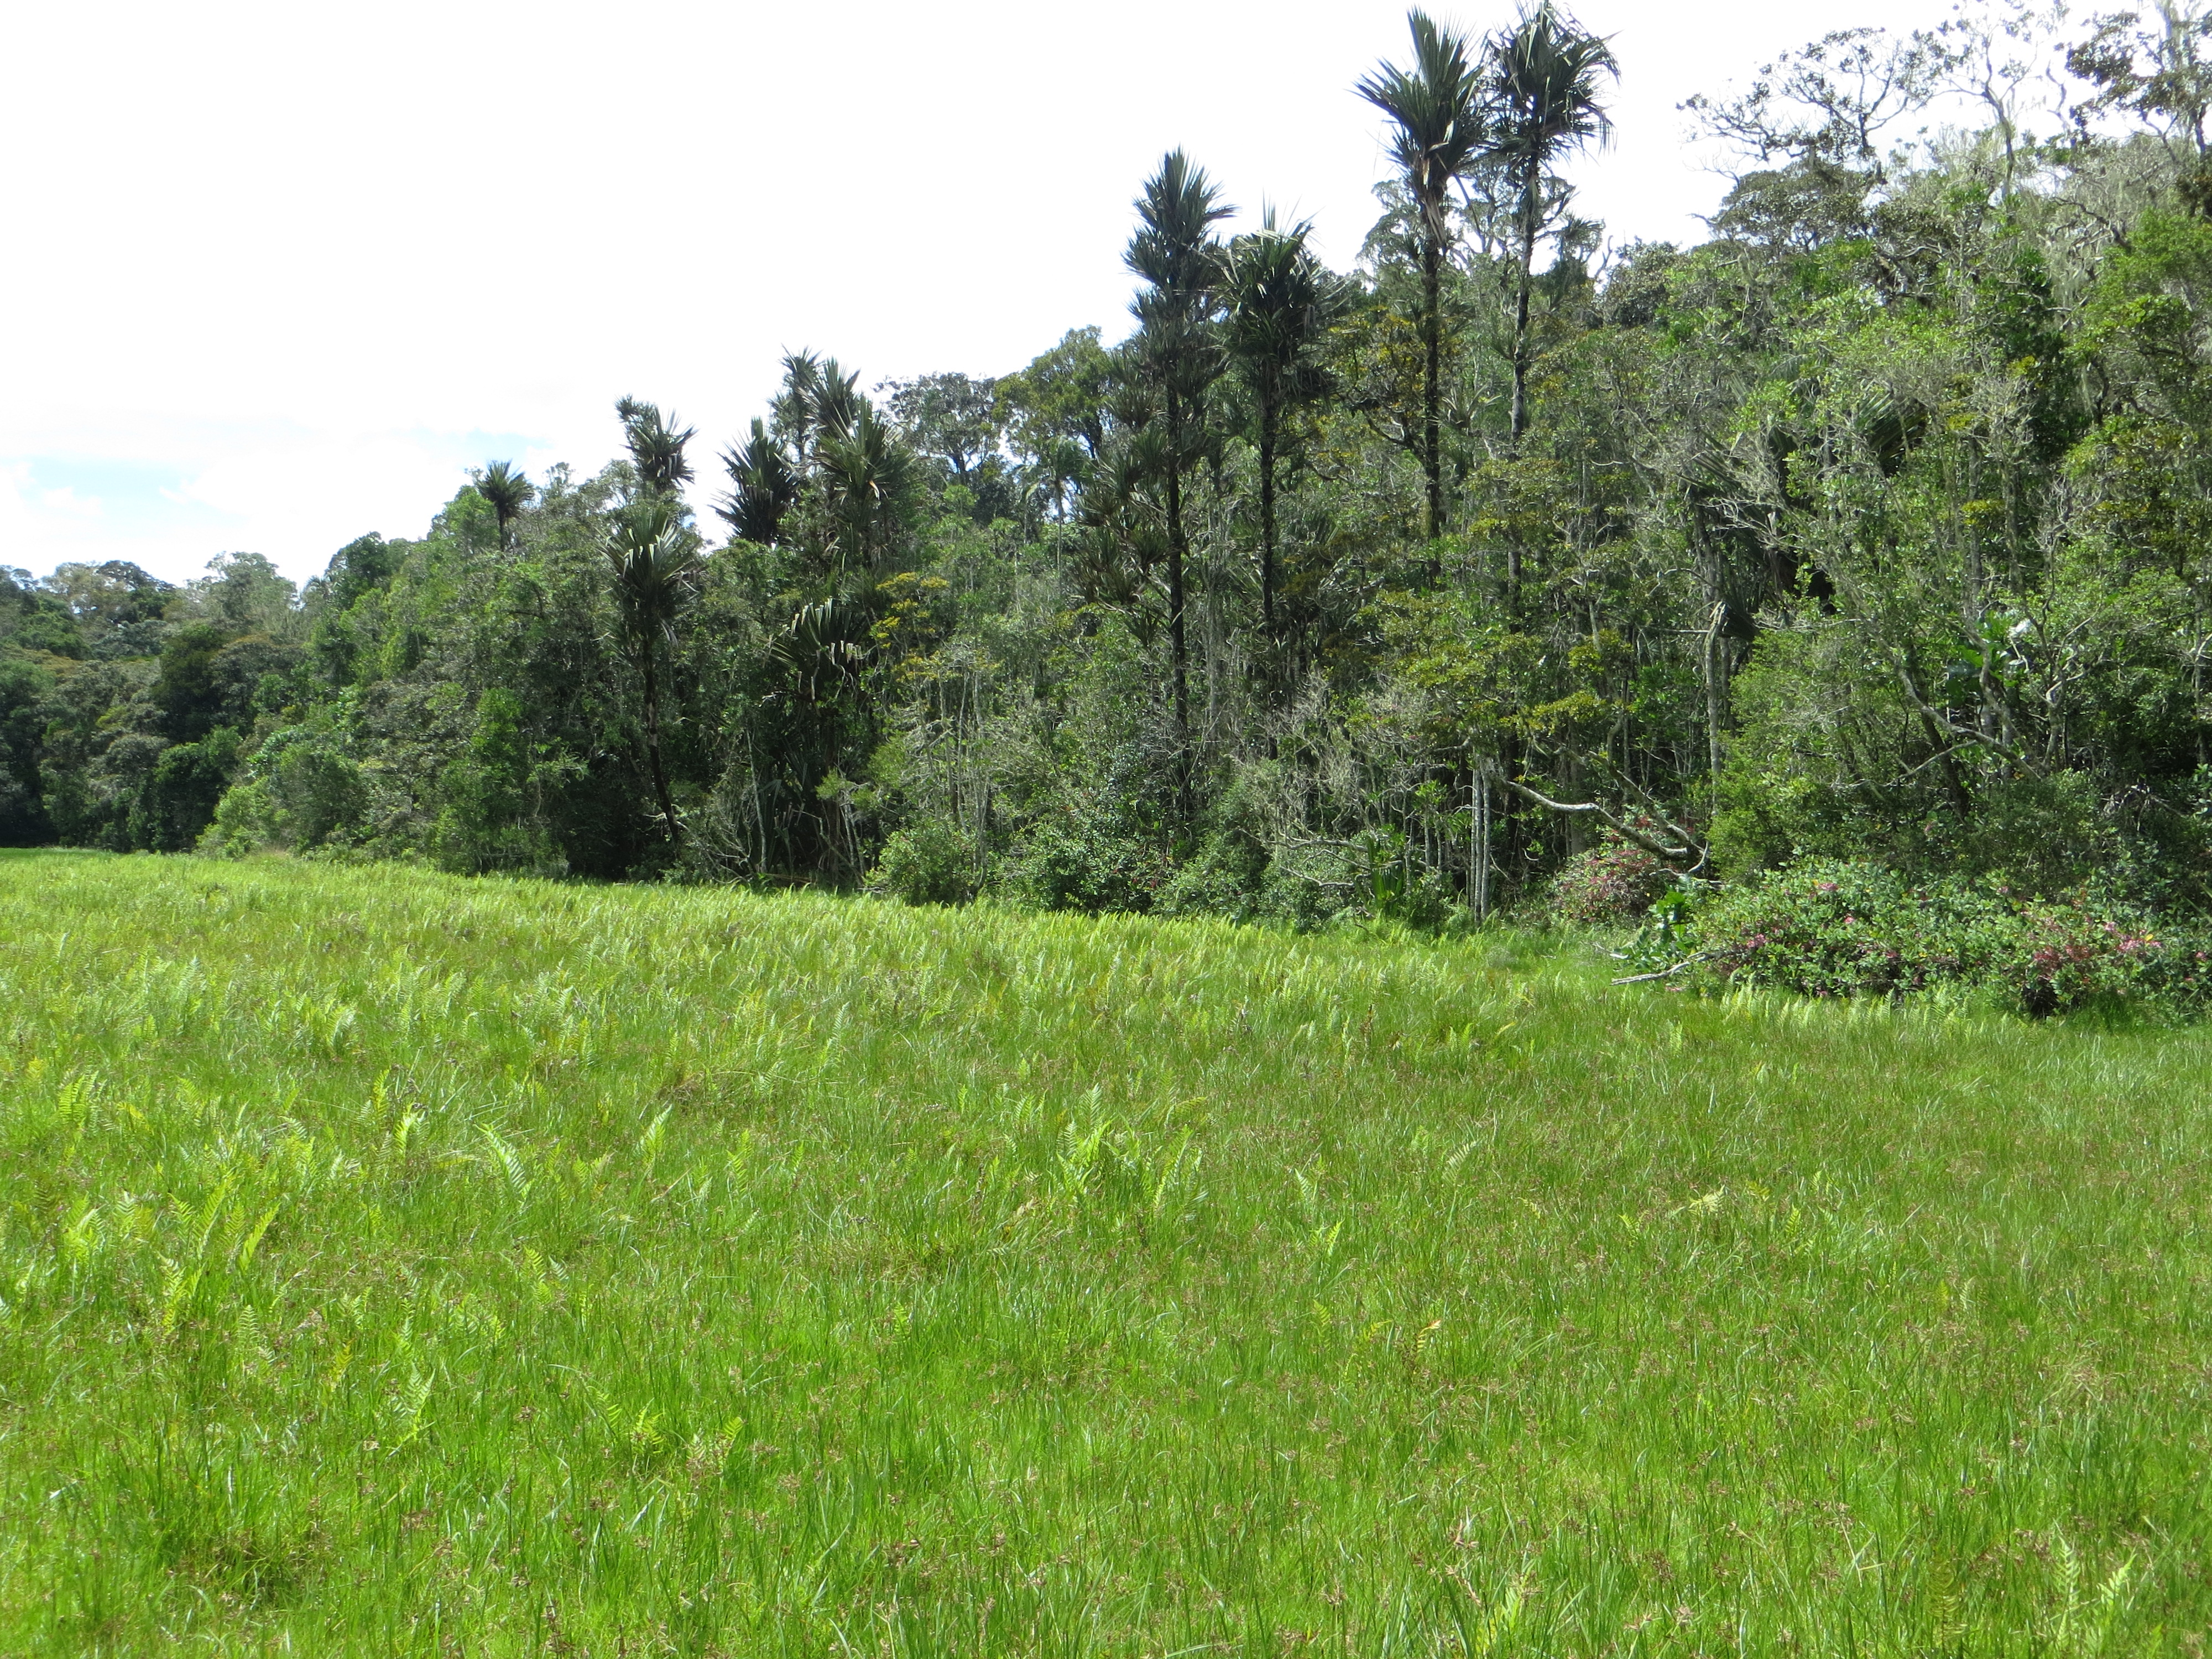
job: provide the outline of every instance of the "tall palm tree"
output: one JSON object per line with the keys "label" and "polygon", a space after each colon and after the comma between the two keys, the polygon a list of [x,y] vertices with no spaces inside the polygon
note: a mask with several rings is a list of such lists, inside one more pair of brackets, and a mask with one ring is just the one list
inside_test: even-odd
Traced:
{"label": "tall palm tree", "polygon": [[1618,64],[1607,41],[1589,33],[1550,0],[1540,0],[1522,10],[1516,25],[1493,35],[1486,45],[1482,76],[1490,131],[1485,151],[1503,173],[1517,241],[1510,435],[1516,452],[1527,428],[1529,314],[1535,249],[1547,218],[1546,192],[1563,160],[1588,143],[1603,143],[1610,137],[1611,118],[1601,102],[1600,77],[1619,76]]}
{"label": "tall palm tree", "polygon": [[1411,70],[1385,62],[1357,85],[1358,94],[1384,113],[1393,124],[1392,154],[1419,213],[1419,249],[1423,280],[1422,343],[1425,356],[1421,454],[1426,484],[1425,534],[1433,540],[1443,529],[1440,405],[1442,379],[1442,271],[1451,237],[1447,210],[1450,187],[1474,162],[1484,140],[1478,73],[1471,64],[1467,36],[1442,27],[1418,8],[1408,14],[1415,60]]}
{"label": "tall palm tree", "polygon": [[641,477],[650,490],[666,493],[694,476],[685,455],[685,447],[696,432],[689,427],[678,431],[673,414],[665,416],[657,405],[625,397],[617,402],[617,411],[624,426],[625,441]]}
{"label": "tall palm tree", "polygon": [[1126,265],[1147,285],[1131,305],[1140,325],[1134,347],[1140,371],[1158,395],[1164,430],[1164,471],[1172,693],[1178,740],[1182,805],[1190,807],[1191,766],[1188,698],[1185,571],[1188,542],[1181,510],[1183,469],[1196,457],[1202,432],[1199,412],[1218,368],[1218,354],[1211,335],[1219,248],[1210,228],[1232,212],[1206,173],[1179,149],[1168,154],[1135,204],[1140,221],[1125,254]]}
{"label": "tall palm tree", "polygon": [[515,470],[511,462],[501,460],[488,464],[475,485],[478,494],[489,504],[495,514],[497,537],[502,548],[507,544],[509,526],[527,502],[534,490],[525,475]]}
{"label": "tall palm tree", "polygon": [[1233,238],[1223,258],[1220,282],[1228,350],[1255,404],[1261,486],[1262,614],[1267,635],[1279,644],[1276,615],[1277,530],[1275,507],[1276,469],[1282,416],[1291,409],[1321,394],[1325,379],[1313,359],[1311,349],[1346,303],[1346,286],[1316,259],[1309,246],[1310,221],[1280,231],[1268,209],[1260,231]]}
{"label": "tall palm tree", "polygon": [[677,620],[689,590],[689,578],[700,560],[696,538],[684,526],[673,498],[663,494],[653,495],[619,516],[604,540],[603,550],[613,569],[623,641],[641,676],[647,757],[665,835],[672,842],[681,837],[663,758],[659,669],[662,647],[675,648]]}

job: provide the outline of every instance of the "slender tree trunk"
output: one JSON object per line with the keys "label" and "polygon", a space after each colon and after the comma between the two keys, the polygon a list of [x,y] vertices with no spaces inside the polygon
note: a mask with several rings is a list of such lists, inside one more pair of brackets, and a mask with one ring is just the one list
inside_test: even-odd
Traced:
{"label": "slender tree trunk", "polygon": [[1492,877],[1491,802],[1489,762],[1479,759],[1474,763],[1471,796],[1470,903],[1478,925],[1486,921],[1489,914]]}
{"label": "slender tree trunk", "polygon": [[1188,659],[1185,610],[1185,534],[1182,512],[1181,398],[1171,390],[1167,399],[1170,453],[1167,471],[1168,564],[1172,694],[1178,754],[1178,805],[1186,818],[1192,811],[1193,772],[1188,702]]}
{"label": "slender tree trunk", "polygon": [[1725,603],[1717,599],[1711,606],[1703,641],[1702,668],[1706,702],[1708,764],[1711,793],[1710,811],[1717,815],[1719,811],[1723,768],[1723,730],[1727,690],[1721,633],[1726,615]]}
{"label": "slender tree trunk", "polygon": [[[1528,424],[1527,383],[1533,264],[1537,229],[1534,202],[1524,197],[1522,240],[1516,301],[1514,343],[1511,359],[1512,385],[1510,416],[1510,453],[1517,459]],[[1509,534],[1506,544],[1507,571],[1507,609],[1509,616],[1518,617],[1522,575],[1522,550],[1518,540]]]}
{"label": "slender tree trunk", "polygon": [[672,843],[680,842],[680,833],[663,762],[659,707],[656,653],[649,639],[642,645],[641,658],[647,740],[649,763],[667,839]]}
{"label": "slender tree trunk", "polygon": [[1273,398],[1263,394],[1261,401],[1259,458],[1260,461],[1262,544],[1262,592],[1264,627],[1271,646],[1279,646],[1275,598],[1277,532],[1275,513],[1275,457],[1277,416]]}
{"label": "slender tree trunk", "polygon": [[1422,455],[1426,486],[1425,536],[1431,542],[1443,532],[1443,514],[1440,440],[1441,351],[1441,240],[1431,230],[1424,235],[1422,251],[1424,291],[1424,338],[1425,366]]}
{"label": "slender tree trunk", "polygon": [[1536,226],[1524,215],[1516,294],[1510,425],[1511,451],[1517,456],[1528,424],[1527,375],[1528,365],[1528,342],[1529,330]]}
{"label": "slender tree trunk", "polygon": [[2203,663],[2206,647],[2203,596],[2201,585],[2192,584],[2192,604],[2196,613],[2195,643],[2191,665],[2192,696],[2198,715],[2195,724],[2196,766],[2201,770],[2206,764],[2205,723],[2202,714],[2203,706]]}

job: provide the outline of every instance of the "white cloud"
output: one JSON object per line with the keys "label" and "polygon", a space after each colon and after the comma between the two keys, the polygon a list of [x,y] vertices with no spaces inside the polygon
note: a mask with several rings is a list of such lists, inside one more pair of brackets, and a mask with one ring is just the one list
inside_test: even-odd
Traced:
{"label": "white cloud", "polygon": [[79,497],[71,486],[39,491],[39,507],[43,514],[83,522],[98,521],[102,516],[101,502],[95,497]]}

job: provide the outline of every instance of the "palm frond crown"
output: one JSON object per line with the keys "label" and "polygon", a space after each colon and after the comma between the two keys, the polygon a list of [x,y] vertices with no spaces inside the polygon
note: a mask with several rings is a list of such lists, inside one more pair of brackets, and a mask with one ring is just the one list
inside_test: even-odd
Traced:
{"label": "palm frond crown", "polygon": [[617,606],[624,630],[642,644],[663,638],[673,642],[676,621],[687,592],[689,578],[701,560],[697,540],[684,525],[673,502],[657,496],[618,516],[601,544],[613,571]]}
{"label": "palm frond crown", "polygon": [[1279,380],[1293,374],[1310,349],[1343,307],[1346,292],[1343,283],[1322,264],[1309,247],[1310,221],[1281,230],[1269,210],[1260,230],[1234,238],[1222,254],[1218,283],[1231,356],[1256,389],[1272,389]]}
{"label": "palm frond crown", "polygon": [[913,454],[863,398],[859,399],[847,425],[824,440],[818,453],[827,502],[840,527],[844,552],[848,559],[865,556],[883,527],[893,520],[910,493],[914,481]]}
{"label": "palm frond crown", "polygon": [[617,411],[623,425],[625,441],[641,479],[652,489],[667,492],[694,476],[685,455],[685,447],[696,432],[690,428],[678,428],[673,413],[665,416],[658,405],[625,397],[617,402]]}
{"label": "palm frond crown", "polygon": [[1468,36],[1441,26],[1418,8],[1407,16],[1414,52],[1411,69],[1384,62],[1356,85],[1357,94],[1385,114],[1394,125],[1390,151],[1432,234],[1441,237],[1445,229],[1444,207],[1452,182],[1464,174],[1486,143],[1480,74],[1472,61]]}
{"label": "palm frond crown", "polygon": [[1158,172],[1148,179],[1135,204],[1140,221],[1124,256],[1127,267],[1158,295],[1184,301],[1199,298],[1207,291],[1217,270],[1211,227],[1235,211],[1219,200],[1219,191],[1204,171],[1179,149],[1166,154]]}
{"label": "palm frond crown", "polygon": [[743,447],[726,452],[720,459],[731,482],[731,489],[714,508],[738,538],[765,546],[777,542],[784,519],[799,496],[800,479],[785,447],[766,428],[764,422],[757,416],[751,421],[750,438]]}
{"label": "palm frond crown", "polygon": [[489,462],[474,484],[477,492],[493,509],[498,531],[503,541],[508,525],[526,505],[534,490],[527,478],[507,460]]}
{"label": "palm frond crown", "polygon": [[1485,100],[1489,107],[1487,149],[1526,191],[1565,155],[1588,143],[1603,144],[1611,137],[1611,118],[1601,102],[1601,77],[1619,76],[1618,64],[1607,40],[1589,33],[1550,0],[1542,0],[1524,10],[1516,24],[1494,36],[1486,56]]}

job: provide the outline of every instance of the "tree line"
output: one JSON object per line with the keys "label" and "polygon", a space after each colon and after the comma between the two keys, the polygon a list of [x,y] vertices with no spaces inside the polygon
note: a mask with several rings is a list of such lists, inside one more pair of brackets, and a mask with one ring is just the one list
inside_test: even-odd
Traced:
{"label": "tree line", "polygon": [[431,860],[449,869],[878,886],[908,898],[1320,921],[1347,912],[1443,922],[1572,890],[1632,908],[1677,878],[1717,878],[1817,855],[2201,911],[2212,846],[2203,665],[2212,636],[2212,170],[2203,17],[2175,3],[2077,22],[2005,4],[1904,37],[1848,29],[1782,58],[1740,94],[1687,100],[1698,131],[1738,159],[1706,241],[1613,246],[1577,207],[1565,164],[1604,145],[1618,64],[1608,45],[1548,3],[1480,36],[1413,11],[1407,51],[1350,87],[1389,133],[1393,169],[1355,268],[1328,270],[1300,222],[1228,234],[1222,187],[1180,150],[1141,184],[1126,261],[1137,289],[1125,339],[1079,328],[1016,372],[862,384],[834,357],[793,353],[769,406],[718,454],[653,402],[619,402],[620,456],[592,476],[487,465],[416,541],[362,537],[296,591],[264,558],[228,555],[180,587],[118,562],[0,576],[0,842]]}

